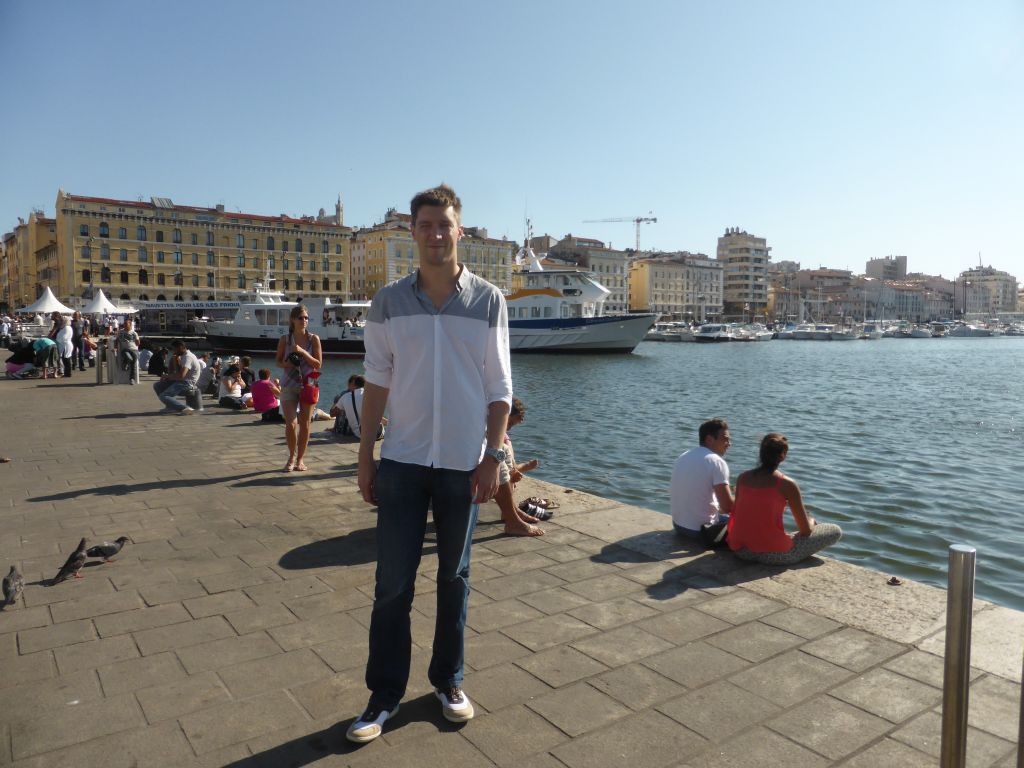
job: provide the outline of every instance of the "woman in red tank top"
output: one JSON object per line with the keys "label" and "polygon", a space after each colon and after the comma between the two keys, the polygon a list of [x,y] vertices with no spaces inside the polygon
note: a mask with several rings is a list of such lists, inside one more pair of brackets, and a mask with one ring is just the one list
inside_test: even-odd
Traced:
{"label": "woman in red tank top", "polygon": [[[816,522],[807,515],[797,483],[780,472],[778,467],[788,454],[788,442],[782,434],[771,433],[763,437],[760,448],[760,463],[758,467],[743,473],[738,478],[734,508],[729,520],[727,540],[731,549],[739,555],[788,552],[793,549],[794,536],[809,536]],[[783,512],[788,504],[800,532],[791,534],[786,532],[783,525]]]}

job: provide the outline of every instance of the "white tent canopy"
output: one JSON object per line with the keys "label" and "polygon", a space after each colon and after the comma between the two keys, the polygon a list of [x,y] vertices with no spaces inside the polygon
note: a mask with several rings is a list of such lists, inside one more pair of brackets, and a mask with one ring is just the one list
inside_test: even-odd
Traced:
{"label": "white tent canopy", "polygon": [[132,307],[118,307],[108,300],[101,288],[95,296],[81,311],[84,314],[130,314],[139,311]]}
{"label": "white tent canopy", "polygon": [[75,310],[59,302],[53,294],[48,285],[44,290],[43,294],[34,303],[20,309],[17,311],[24,313],[33,313],[48,314],[55,311],[65,314],[72,314]]}

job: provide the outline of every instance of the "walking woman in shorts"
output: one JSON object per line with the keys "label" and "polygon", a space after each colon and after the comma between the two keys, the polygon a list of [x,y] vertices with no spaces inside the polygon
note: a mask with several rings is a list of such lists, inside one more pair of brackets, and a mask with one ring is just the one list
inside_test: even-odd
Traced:
{"label": "walking woman in shorts", "polygon": [[[796,563],[839,541],[842,534],[840,527],[833,524],[820,524],[806,513],[799,488],[796,482],[777,469],[788,455],[788,441],[782,434],[769,433],[761,441],[758,467],[741,474],[737,480],[736,497],[728,525],[727,541],[736,556],[742,559],[773,565],[787,565]],[[783,526],[783,512],[788,505],[798,528],[797,532],[787,533]]]}
{"label": "walking woman in shorts", "polygon": [[305,471],[309,468],[302,461],[309,441],[311,414],[317,403],[301,403],[299,397],[305,377],[312,372],[320,369],[322,364],[322,351],[319,337],[308,332],[309,316],[306,307],[299,303],[290,311],[289,333],[281,337],[278,343],[276,358],[278,366],[284,371],[280,394],[281,408],[286,424],[289,458],[284,471]]}

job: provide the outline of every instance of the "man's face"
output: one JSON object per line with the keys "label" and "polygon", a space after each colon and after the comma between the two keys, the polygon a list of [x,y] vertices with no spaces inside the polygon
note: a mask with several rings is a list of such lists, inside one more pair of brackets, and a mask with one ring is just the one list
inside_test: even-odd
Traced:
{"label": "man's face", "polygon": [[707,438],[706,445],[709,449],[720,456],[724,456],[731,444],[731,436],[728,430],[726,429],[721,431],[718,435]]}
{"label": "man's face", "polygon": [[457,262],[457,244],[462,235],[463,230],[452,207],[444,208],[426,205],[419,208],[416,221],[413,227],[413,236],[418,248],[421,265],[438,267]]}

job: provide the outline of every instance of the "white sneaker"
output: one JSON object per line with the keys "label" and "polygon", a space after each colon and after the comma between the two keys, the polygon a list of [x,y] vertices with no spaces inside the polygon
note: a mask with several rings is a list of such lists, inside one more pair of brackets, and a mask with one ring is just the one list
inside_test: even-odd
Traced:
{"label": "white sneaker", "polygon": [[381,735],[383,724],[398,712],[400,706],[396,705],[391,711],[368,706],[364,713],[352,723],[346,732],[346,738],[350,741],[357,743],[367,743]]}
{"label": "white sneaker", "polygon": [[451,722],[456,723],[466,722],[474,717],[475,712],[473,706],[459,686],[452,686],[442,690],[436,690],[435,694],[442,704],[444,717]]}
{"label": "white sneaker", "polygon": [[195,409],[187,406],[180,411],[181,415],[191,415],[195,413]]}

